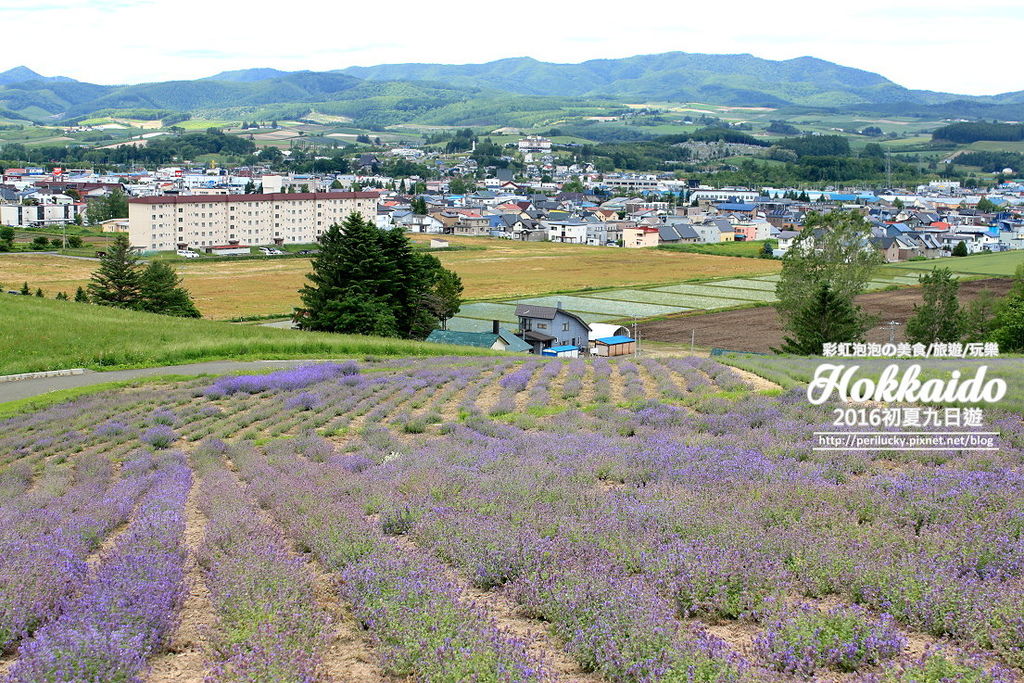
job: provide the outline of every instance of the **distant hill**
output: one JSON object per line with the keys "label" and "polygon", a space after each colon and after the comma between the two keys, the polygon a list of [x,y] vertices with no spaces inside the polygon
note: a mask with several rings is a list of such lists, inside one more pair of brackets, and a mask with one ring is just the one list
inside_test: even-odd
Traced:
{"label": "distant hill", "polygon": [[0,73],[0,86],[8,85],[32,80],[55,81],[69,82],[74,80],[69,78],[61,76],[51,77],[45,77],[29,68],[24,66],[19,66]]}
{"label": "distant hill", "polygon": [[220,72],[203,80],[214,80],[238,82],[255,82],[284,77],[289,75],[294,72],[283,71],[271,68],[251,68],[246,69]]}
{"label": "distant hill", "polygon": [[107,109],[149,108],[191,112],[209,108],[262,105],[277,103],[330,101],[363,81],[352,76],[336,73],[295,72],[282,77],[253,81],[212,80],[173,81],[125,86],[106,86],[74,82],[59,82],[35,80],[17,83],[0,88],[0,106],[16,112],[32,108],[67,118]]}
{"label": "distant hill", "polygon": [[778,106],[788,104],[811,106],[837,106],[898,101],[919,102],[923,98],[877,74],[809,57],[778,61],[763,59],[748,54],[720,55],[671,52],[620,59],[591,60],[577,64],[559,64],[542,62],[526,57],[500,60],[482,64],[449,65],[433,64],[399,64],[348,68],[341,71],[367,80],[436,80],[459,86],[494,88],[522,94],[614,97],[637,101],[694,101],[743,106]]}
{"label": "distant hill", "polygon": [[123,109],[155,109],[197,113],[208,109],[274,118],[300,116],[309,109],[352,117],[370,127],[405,122],[460,125],[519,125],[558,120],[561,114],[624,102],[701,102],[721,105],[925,115],[933,117],[1024,120],[1024,91],[977,97],[908,89],[877,74],[810,57],[776,61],[745,54],[720,55],[671,52],[618,59],[591,60],[577,64],[555,64],[524,57],[477,64],[393,64],[318,72],[256,68],[227,71],[203,79],[117,86],[89,84],[62,77],[44,77],[22,65],[0,74],[0,108],[35,121],[63,121],[95,112]]}

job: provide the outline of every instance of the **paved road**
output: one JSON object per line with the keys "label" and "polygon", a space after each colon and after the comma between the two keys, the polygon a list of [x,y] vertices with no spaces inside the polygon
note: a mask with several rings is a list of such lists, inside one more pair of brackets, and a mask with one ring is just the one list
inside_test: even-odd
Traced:
{"label": "paved road", "polygon": [[30,379],[0,383],[0,402],[4,402],[31,397],[54,391],[160,375],[187,375],[220,374],[249,371],[263,371],[275,368],[284,368],[319,362],[332,362],[328,359],[296,359],[292,360],[247,361],[215,361],[183,365],[169,366],[100,372],[88,371],[84,374],[79,375]]}
{"label": "paved road", "polygon": [[94,261],[99,261],[98,257],[90,257],[75,255],[64,254],[54,251],[18,251],[16,252],[0,252],[0,256],[8,255],[6,256],[37,255],[48,255],[71,259]]}

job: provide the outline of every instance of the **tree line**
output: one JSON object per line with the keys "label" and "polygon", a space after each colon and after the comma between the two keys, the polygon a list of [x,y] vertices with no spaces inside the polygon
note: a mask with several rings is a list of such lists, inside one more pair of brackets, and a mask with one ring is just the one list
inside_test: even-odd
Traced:
{"label": "tree line", "polygon": [[978,121],[980,122],[962,122],[950,124],[936,129],[932,132],[932,139],[959,143],[970,143],[983,140],[992,141],[1024,141],[1024,124],[1016,124]]}
{"label": "tree line", "polygon": [[937,268],[919,277],[923,303],[914,306],[914,314],[907,320],[906,333],[908,342],[927,344],[935,342],[997,342],[1001,352],[1024,352],[1024,263],[1015,270],[1013,285],[1008,294],[1000,298],[990,290],[983,290],[969,304],[961,305],[959,298],[959,279],[947,268]]}
{"label": "tree line", "polygon": [[[863,343],[867,331],[878,323],[877,317],[866,314],[855,301],[856,296],[866,291],[870,279],[883,261],[881,254],[871,243],[871,227],[859,213],[838,211],[823,215],[812,212],[807,215],[805,226],[783,259],[783,266],[776,289],[778,300],[776,308],[786,334],[778,352],[800,355],[820,355],[824,343]],[[937,268],[920,277],[922,300],[906,323],[906,336],[908,343],[957,342],[997,342],[1003,352],[1024,352],[1024,265],[1017,267],[1011,291],[1001,299],[989,291],[984,291],[967,305],[961,305],[959,298],[959,281],[948,268]]]}

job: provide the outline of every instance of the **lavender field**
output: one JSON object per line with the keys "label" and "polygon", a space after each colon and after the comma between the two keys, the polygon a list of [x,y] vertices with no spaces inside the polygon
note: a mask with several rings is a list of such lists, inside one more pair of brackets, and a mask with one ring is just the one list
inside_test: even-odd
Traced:
{"label": "lavender field", "polygon": [[482,681],[915,681],[1016,681],[1024,676],[1024,425],[1018,413],[987,411],[988,424],[1004,435],[998,452],[814,452],[811,432],[835,430],[828,406],[810,406],[799,388],[784,389],[748,372],[700,358],[647,358],[607,361],[451,357],[316,365],[264,375],[202,379],[95,394],[0,422],[0,681]]}

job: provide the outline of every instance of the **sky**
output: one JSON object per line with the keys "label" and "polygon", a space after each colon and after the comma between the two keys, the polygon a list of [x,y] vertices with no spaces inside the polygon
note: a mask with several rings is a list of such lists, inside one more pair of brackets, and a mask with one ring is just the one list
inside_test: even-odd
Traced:
{"label": "sky", "polygon": [[475,0],[388,0],[381,2],[307,0],[297,3],[263,0],[230,3],[213,0],[8,0],[0,6],[0,26],[4,26],[0,71],[23,64],[46,76],[63,75],[93,83],[120,84],[206,77],[225,70],[255,67],[321,70],[399,62],[475,63],[525,55],[544,61],[571,62],[665,52],[748,53],[771,60],[811,56],[875,72],[905,87],[978,95],[1024,90],[1024,75],[1016,36],[1024,35],[1024,4],[1017,0],[858,0],[853,3],[816,2],[808,0],[733,0],[698,3],[656,0],[639,3],[595,3],[518,0],[506,3]]}

